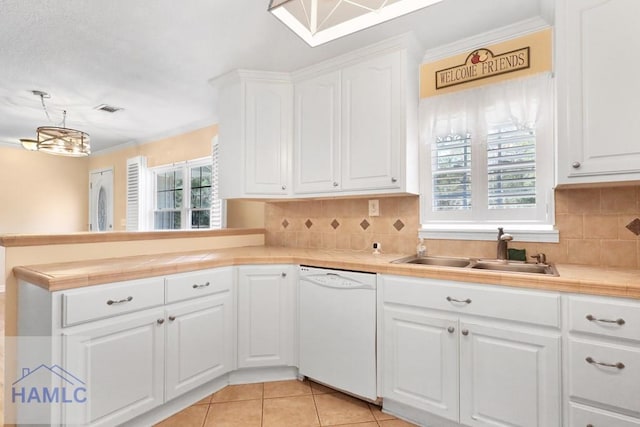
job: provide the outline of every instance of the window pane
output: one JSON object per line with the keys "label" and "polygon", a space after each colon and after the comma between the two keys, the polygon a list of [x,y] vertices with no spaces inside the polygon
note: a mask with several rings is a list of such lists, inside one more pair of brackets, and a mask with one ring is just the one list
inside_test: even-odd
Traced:
{"label": "window pane", "polygon": [[172,229],[181,229],[181,212],[177,211],[164,211],[160,212],[156,211],[154,214],[154,219],[155,229],[161,230]]}
{"label": "window pane", "polygon": [[191,228],[195,229],[200,228],[210,228],[210,210],[195,210],[191,212]]}
{"label": "window pane", "polygon": [[212,188],[211,184],[212,170],[212,166],[202,166],[200,167],[191,168],[191,207],[196,209],[211,208],[211,194]]}
{"label": "window pane", "polygon": [[518,129],[514,124],[495,128],[489,133],[487,143],[488,181],[488,209],[534,208],[536,204],[536,138],[534,129]]}
{"label": "window pane", "polygon": [[437,137],[432,152],[432,171],[433,203],[432,207],[434,211],[461,210],[471,210],[471,134],[451,134],[441,137]]}

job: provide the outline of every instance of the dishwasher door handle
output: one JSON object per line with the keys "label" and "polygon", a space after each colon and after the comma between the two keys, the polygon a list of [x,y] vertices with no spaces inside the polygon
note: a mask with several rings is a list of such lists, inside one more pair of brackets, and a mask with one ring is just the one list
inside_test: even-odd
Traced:
{"label": "dishwasher door handle", "polygon": [[[344,279],[348,281],[353,285],[345,286],[342,284],[336,284],[315,279],[310,276],[308,277],[301,277],[299,282],[307,282],[314,285],[334,289],[342,290],[361,289],[373,290],[376,288],[367,284],[363,284],[353,280],[349,279]],[[332,274],[333,277],[341,277],[338,275]]]}

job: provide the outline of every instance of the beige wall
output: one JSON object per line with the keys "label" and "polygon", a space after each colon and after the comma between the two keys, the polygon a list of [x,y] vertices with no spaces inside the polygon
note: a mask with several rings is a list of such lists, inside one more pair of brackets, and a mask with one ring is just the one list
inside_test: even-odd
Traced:
{"label": "beige wall", "polygon": [[17,233],[62,233],[86,231],[88,218],[88,160],[84,158],[73,158],[57,156],[14,148],[0,146],[0,234]]}
{"label": "beige wall", "polygon": [[264,228],[265,224],[265,203],[258,201],[234,200],[227,200],[227,228]]}
{"label": "beige wall", "polygon": [[116,151],[90,156],[89,160],[88,169],[92,170],[112,167],[114,171],[114,230],[126,230],[126,165],[127,159],[138,156],[144,156],[147,160],[147,166],[151,167],[211,156],[211,141],[217,134],[217,124],[202,129],[148,143],[127,147]]}
{"label": "beige wall", "polygon": [[[380,198],[381,217],[368,217],[367,204],[365,199],[310,201],[268,203],[266,209],[267,244],[280,246],[339,249],[369,250],[373,241],[381,242],[383,251],[409,255],[415,251],[419,221],[419,208],[417,197],[396,197],[392,198]],[[560,237],[560,243],[528,243],[515,241],[509,245],[514,248],[524,248],[530,256],[543,251],[551,262],[589,265],[609,267],[640,268],[640,237],[625,227],[640,216],[640,186],[606,186],[598,188],[567,188],[556,191],[556,224]],[[496,257],[496,241],[426,240],[429,254],[440,255],[482,257]],[[398,219],[405,225],[399,232],[392,226]],[[372,225],[365,230],[358,224],[366,219]],[[341,224],[334,230],[330,224],[335,218]],[[305,224],[308,218],[313,224],[309,229]],[[282,225],[285,219],[287,226]]]}
{"label": "beige wall", "polygon": [[[122,231],[126,229],[126,165],[127,159],[138,156],[146,157],[148,167],[153,167],[211,156],[211,144],[218,131],[217,124],[197,130],[148,143],[128,147],[115,151],[89,157],[88,170],[107,168],[114,168],[114,231]],[[228,202],[227,211],[227,227],[234,228],[256,227],[260,228],[264,226],[264,202],[237,201]]]}

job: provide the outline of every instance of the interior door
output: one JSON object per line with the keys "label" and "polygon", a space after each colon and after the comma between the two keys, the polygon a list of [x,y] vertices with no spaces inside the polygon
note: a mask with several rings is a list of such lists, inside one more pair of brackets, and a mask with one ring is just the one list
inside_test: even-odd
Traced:
{"label": "interior door", "polygon": [[113,231],[113,169],[104,169],[90,172],[89,211],[89,231]]}

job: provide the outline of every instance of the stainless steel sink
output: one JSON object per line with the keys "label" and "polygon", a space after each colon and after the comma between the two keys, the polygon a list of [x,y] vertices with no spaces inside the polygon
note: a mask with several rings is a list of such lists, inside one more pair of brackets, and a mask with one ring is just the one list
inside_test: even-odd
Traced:
{"label": "stainless steel sink", "polygon": [[520,261],[491,260],[485,259],[437,256],[426,256],[422,257],[412,256],[407,257],[392,261],[392,263],[401,264],[413,264],[429,266],[437,266],[459,268],[469,268],[479,270],[485,270],[512,273],[517,273],[558,276],[557,270],[552,264],[538,263],[528,263]]}
{"label": "stainless steel sink", "polygon": [[519,273],[528,273],[549,275],[558,276],[558,274],[554,266],[550,264],[534,263],[527,263],[520,261],[483,260],[478,260],[471,265],[471,268],[475,269]]}
{"label": "stainless steel sink", "polygon": [[391,262],[395,263],[416,264],[435,266],[456,267],[460,268],[469,266],[472,260],[468,258],[443,257],[437,256],[427,256],[423,257],[412,256],[405,258],[397,260]]}

